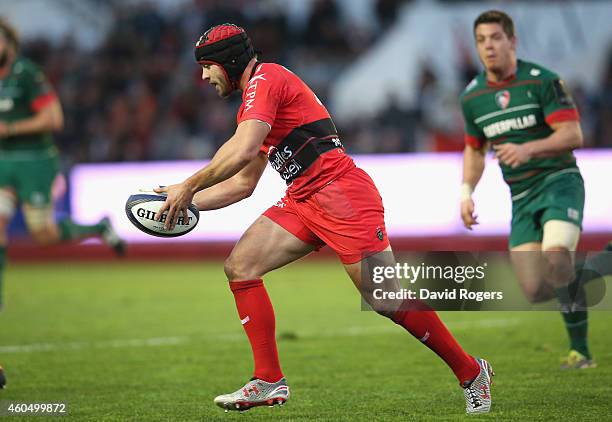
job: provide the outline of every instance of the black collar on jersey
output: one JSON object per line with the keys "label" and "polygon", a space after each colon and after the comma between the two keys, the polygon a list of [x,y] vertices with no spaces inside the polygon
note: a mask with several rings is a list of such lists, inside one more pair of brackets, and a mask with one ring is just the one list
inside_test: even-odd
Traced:
{"label": "black collar on jersey", "polygon": [[255,62],[248,80],[250,80],[254,75],[257,69],[257,67],[263,63],[256,60],[256,62]]}

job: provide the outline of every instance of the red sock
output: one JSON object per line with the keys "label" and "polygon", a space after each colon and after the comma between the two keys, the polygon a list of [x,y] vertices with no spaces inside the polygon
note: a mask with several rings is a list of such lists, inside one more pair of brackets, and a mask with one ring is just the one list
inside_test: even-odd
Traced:
{"label": "red sock", "polygon": [[230,287],[234,295],[239,317],[247,335],[252,348],[255,366],[254,377],[267,382],[276,382],[283,377],[279,362],[275,334],[275,320],[274,311],[269,297],[261,279],[245,281],[230,282]]}
{"label": "red sock", "polygon": [[415,301],[407,301],[402,304],[401,309],[394,314],[393,321],[405,328],[409,332],[443,359],[452,370],[462,386],[466,383],[474,379],[479,374],[480,368],[475,359],[465,352],[452,335],[438,316],[436,312],[423,302]]}

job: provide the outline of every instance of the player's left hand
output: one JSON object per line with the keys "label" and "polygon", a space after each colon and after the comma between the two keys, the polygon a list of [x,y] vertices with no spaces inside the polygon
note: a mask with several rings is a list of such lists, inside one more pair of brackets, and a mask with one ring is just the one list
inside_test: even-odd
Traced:
{"label": "player's left hand", "polygon": [[160,220],[164,212],[168,211],[167,217],[164,225],[167,230],[173,230],[176,225],[177,220],[181,213],[186,222],[188,219],[188,214],[187,210],[192,201],[194,195],[185,183],[156,188],[153,190],[157,193],[167,193],[167,199],[156,215],[156,221]]}
{"label": "player's left hand", "polygon": [[505,143],[501,145],[496,145],[493,147],[495,151],[495,156],[500,162],[513,168],[516,168],[523,164],[527,163],[531,158],[531,156],[528,147],[524,144]]}

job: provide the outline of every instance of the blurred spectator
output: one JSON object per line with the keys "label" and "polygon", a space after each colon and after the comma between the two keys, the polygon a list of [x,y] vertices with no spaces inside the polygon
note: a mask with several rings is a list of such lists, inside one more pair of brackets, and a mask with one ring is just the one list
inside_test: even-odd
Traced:
{"label": "blurred spectator", "polygon": [[377,17],[381,28],[386,28],[393,24],[397,17],[400,6],[407,2],[406,0],[376,0],[375,8]]}
{"label": "blurred spectator", "polygon": [[443,86],[439,82],[434,72],[427,66],[423,66],[419,87],[418,104],[417,108],[421,113],[421,123],[429,136],[425,143],[420,149],[442,152],[451,151],[462,151],[464,146],[463,142],[462,121],[459,112],[459,102],[455,92],[450,92]]}
{"label": "blurred spectator", "polygon": [[597,100],[598,106],[598,115],[595,132],[595,146],[608,148],[612,147],[612,48],[608,50],[607,68],[604,74],[603,80],[599,97]]}

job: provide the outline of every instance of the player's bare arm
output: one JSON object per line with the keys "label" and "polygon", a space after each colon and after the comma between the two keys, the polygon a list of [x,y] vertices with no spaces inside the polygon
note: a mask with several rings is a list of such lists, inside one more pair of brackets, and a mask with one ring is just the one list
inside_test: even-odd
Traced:
{"label": "player's bare arm", "polygon": [[182,215],[187,219],[187,209],[195,194],[200,191],[218,184],[230,178],[235,175],[257,157],[261,147],[270,130],[270,126],[258,120],[250,119],[240,123],[235,133],[217,152],[208,165],[181,183],[154,190],[158,193],[166,192],[168,196],[166,201],[159,211],[157,216],[158,222],[163,213],[168,211],[165,227],[171,231],[176,223],[174,216]]}
{"label": "player's bare arm", "polygon": [[193,202],[201,211],[205,211],[217,209],[225,207],[250,197],[258,183],[264,171],[268,161],[267,156],[260,152],[257,157],[235,175],[232,177],[216,185],[196,193],[193,198]]}
{"label": "player's bare arm", "polygon": [[39,111],[32,117],[20,120],[10,123],[0,121],[0,138],[48,132],[63,130],[64,118],[62,108],[58,99],[55,99]]}
{"label": "player's bare arm", "polygon": [[465,146],[463,158],[463,181],[461,189],[461,217],[466,228],[472,231],[472,226],[478,224],[477,217],[474,213],[474,203],[471,196],[474,189],[481,178],[485,167],[485,155],[489,144],[485,144],[480,148],[475,148],[469,144]]}
{"label": "player's bare arm", "polygon": [[514,168],[518,167],[533,158],[548,158],[557,156],[563,153],[583,147],[583,138],[581,128],[578,121],[565,121],[554,123],[551,126],[554,132],[546,138],[521,144],[504,144],[495,147],[496,156],[501,162]]}

